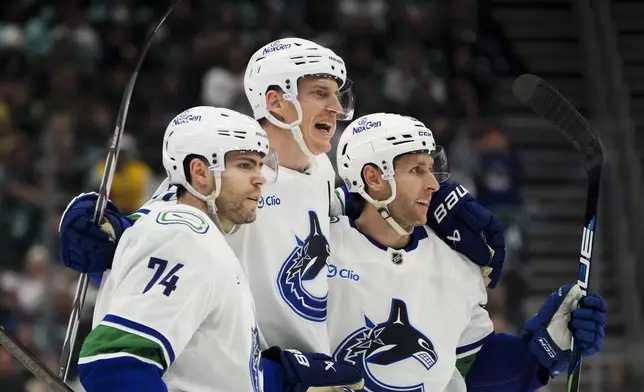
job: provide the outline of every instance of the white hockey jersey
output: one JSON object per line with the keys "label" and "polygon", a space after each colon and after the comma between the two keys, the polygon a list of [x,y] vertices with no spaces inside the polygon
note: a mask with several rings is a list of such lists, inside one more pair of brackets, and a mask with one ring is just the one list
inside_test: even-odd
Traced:
{"label": "white hockey jersey", "polygon": [[[260,342],[263,349],[273,346],[316,352],[331,353],[326,327],[328,287],[326,274],[329,255],[330,203],[339,203],[334,194],[335,172],[328,157],[323,154],[316,157],[317,163],[311,174],[305,174],[280,166],[277,182],[263,187],[256,221],[251,224],[242,226],[236,233],[225,237],[239,259],[248,279],[256,306],[256,316],[260,331]],[[175,188],[165,182],[158,189],[155,198],[138,211],[144,213],[152,206],[176,201]]]}
{"label": "white hockey jersey", "polygon": [[331,225],[331,238],[333,249],[329,266],[329,313],[328,326],[334,358],[355,364],[362,370],[365,380],[365,391],[377,392],[404,391],[443,391],[449,386],[450,391],[465,390],[464,380],[455,371],[456,359],[476,353],[493,329],[488,313],[483,307],[488,299],[479,267],[451,249],[428,228],[419,227],[414,230],[411,243],[403,249],[397,250],[385,247],[359,231],[347,217],[341,217]]}
{"label": "white hockey jersey", "polygon": [[327,155],[316,156],[317,165],[310,175],[280,167],[277,183],[263,187],[256,221],[251,225],[245,225],[235,234],[226,238],[239,258],[248,277],[256,306],[256,318],[266,345],[309,351],[329,353],[330,349],[326,330],[328,285],[326,273],[329,255],[330,199],[334,188],[335,174]]}
{"label": "white hockey jersey", "polygon": [[[193,207],[172,203],[157,203],[146,208],[133,226],[124,233],[117,247],[112,269],[101,284],[94,314],[94,329],[84,344],[80,364],[107,359],[116,360],[120,357],[134,357],[165,371],[163,378],[170,391],[213,392],[261,392],[261,384],[259,336],[254,315],[254,306],[247,280],[238,260],[218,229],[206,214]],[[118,340],[131,342],[124,348],[110,345]]]}

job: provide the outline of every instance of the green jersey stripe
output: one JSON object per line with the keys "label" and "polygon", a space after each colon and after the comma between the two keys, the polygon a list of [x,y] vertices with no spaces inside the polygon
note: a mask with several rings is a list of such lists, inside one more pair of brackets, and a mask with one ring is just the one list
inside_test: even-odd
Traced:
{"label": "green jersey stripe", "polygon": [[456,366],[459,371],[463,377],[464,378],[465,378],[475,360],[478,353],[477,351],[476,353],[457,359],[456,364]]}
{"label": "green jersey stripe", "polygon": [[117,353],[121,352],[130,354],[134,356],[144,358],[160,365],[165,372],[168,366],[164,353],[163,347],[157,342],[139,335],[109,326],[100,323],[89,335],[84,342],[80,354],[81,358],[93,357],[101,355]]}

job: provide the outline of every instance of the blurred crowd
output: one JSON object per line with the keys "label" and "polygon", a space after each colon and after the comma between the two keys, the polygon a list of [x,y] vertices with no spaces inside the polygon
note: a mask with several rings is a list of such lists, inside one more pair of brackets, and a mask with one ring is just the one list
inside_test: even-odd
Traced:
{"label": "blurred crowd", "polygon": [[[249,113],[242,82],[246,61],[257,48],[273,40],[289,36],[307,38],[334,49],[345,61],[356,90],[356,117],[371,112],[388,111],[413,116],[425,122],[448,152],[453,176],[500,216],[509,229],[522,206],[518,184],[521,169],[506,137],[488,118],[494,115],[487,104],[497,75],[510,67],[496,41],[477,31],[477,1],[349,0],[305,1],[289,0],[183,1],[157,32],[134,89],[110,199],[125,213],[135,211],[151,194],[163,177],[160,148],[164,128],[173,116],[187,108],[201,104],[227,107]],[[151,26],[166,9],[168,1],[136,0],[16,0],[0,3],[0,250],[0,323],[55,370],[70,313],[77,275],[64,269],[57,258],[57,232],[59,219],[67,203],[78,193],[97,189],[122,95]],[[491,308],[498,331],[517,331],[524,316],[520,312],[520,295],[507,295],[508,283],[491,295]],[[21,365],[0,348],[0,385],[3,392],[44,390]],[[89,330],[94,290],[90,290],[79,338]],[[521,234],[510,245],[510,249],[521,250]]]}

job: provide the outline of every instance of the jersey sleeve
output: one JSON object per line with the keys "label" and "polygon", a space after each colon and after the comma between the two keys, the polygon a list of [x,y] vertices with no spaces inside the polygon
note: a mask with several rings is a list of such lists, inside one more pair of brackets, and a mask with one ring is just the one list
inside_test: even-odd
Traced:
{"label": "jersey sleeve", "polygon": [[[468,265],[473,271],[464,283],[467,285],[466,290],[469,294],[469,302],[471,307],[470,316],[470,321],[460,337],[456,352],[457,360],[470,357],[477,353],[481,348],[487,339],[493,333],[493,324],[485,307],[487,304],[487,292],[481,275],[475,265]],[[467,263],[472,263],[468,259]]]}
{"label": "jersey sleeve", "polygon": [[330,217],[339,217],[345,215],[346,188],[342,187],[337,187],[334,191],[331,196],[330,201]]}
{"label": "jersey sleeve", "polygon": [[213,260],[209,260],[212,254],[205,245],[205,237],[187,227],[182,228],[170,227],[151,232],[145,231],[145,227],[134,227],[127,232],[117,250],[113,269],[105,284],[112,287],[106,307],[106,314],[85,340],[80,354],[79,367],[104,369],[105,367],[131,369],[133,361],[140,368],[146,368],[144,373],[154,378],[153,369],[161,376],[181,353],[207,315],[215,309],[214,291],[217,286]]}

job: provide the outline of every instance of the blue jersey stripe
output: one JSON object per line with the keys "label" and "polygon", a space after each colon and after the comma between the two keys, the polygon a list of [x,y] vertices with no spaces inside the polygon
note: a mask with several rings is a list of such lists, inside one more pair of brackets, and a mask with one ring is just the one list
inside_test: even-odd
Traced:
{"label": "blue jersey stripe", "polygon": [[494,334],[492,333],[488,334],[488,335],[476,342],[460,347],[457,348],[456,353],[458,355],[472,350],[480,347],[484,345],[487,339],[488,339]]}
{"label": "blue jersey stripe", "polygon": [[175,354],[171,345],[169,341],[160,333],[152,328],[136,322],[111,314],[107,314],[103,320],[109,322],[123,326],[142,333],[146,335],[154,337],[162,343],[165,349],[168,354],[170,361],[169,366],[174,362],[175,358]]}
{"label": "blue jersey stripe", "polygon": [[153,365],[128,356],[100,359],[87,363],[82,363],[78,365],[78,372],[81,383],[86,390],[94,392],[111,392],[115,391],[124,392],[138,392],[142,391],[151,392],[167,392],[168,390],[162,379],[162,373],[160,369]]}

